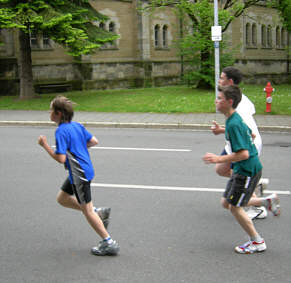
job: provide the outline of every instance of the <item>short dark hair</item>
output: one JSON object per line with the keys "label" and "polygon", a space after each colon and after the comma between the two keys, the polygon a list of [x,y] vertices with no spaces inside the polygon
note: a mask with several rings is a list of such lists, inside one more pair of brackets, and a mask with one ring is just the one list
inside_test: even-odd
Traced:
{"label": "short dark hair", "polygon": [[61,112],[62,115],[60,123],[72,122],[71,121],[72,119],[74,114],[73,105],[74,103],[64,96],[58,96],[52,100],[51,105],[51,110],[52,110],[56,113]]}
{"label": "short dark hair", "polygon": [[226,67],[222,70],[223,74],[224,72],[225,74],[228,79],[232,79],[234,83],[234,84],[239,85],[239,84],[242,80],[242,73],[237,69],[233,67]]}
{"label": "short dark hair", "polygon": [[228,86],[220,86],[219,85],[218,90],[223,93],[226,99],[227,100],[232,99],[233,101],[232,108],[234,108],[235,109],[240,102],[242,97],[242,94],[240,88],[236,85],[230,85]]}

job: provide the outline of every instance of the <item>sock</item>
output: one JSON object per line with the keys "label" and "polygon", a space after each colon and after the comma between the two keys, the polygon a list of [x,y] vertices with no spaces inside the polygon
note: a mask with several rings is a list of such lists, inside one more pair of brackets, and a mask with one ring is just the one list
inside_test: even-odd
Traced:
{"label": "sock", "polygon": [[262,205],[267,208],[268,208],[269,204],[269,203],[268,199],[264,198],[262,198]]}
{"label": "sock", "polygon": [[259,234],[255,235],[257,236],[251,237],[250,238],[251,241],[255,241],[255,242],[259,243],[263,241],[263,239]]}
{"label": "sock", "polygon": [[113,243],[113,241],[111,237],[109,235],[108,237],[103,239],[103,241],[105,241],[109,244]]}
{"label": "sock", "polygon": [[94,205],[93,210],[96,214],[98,211],[98,210]]}

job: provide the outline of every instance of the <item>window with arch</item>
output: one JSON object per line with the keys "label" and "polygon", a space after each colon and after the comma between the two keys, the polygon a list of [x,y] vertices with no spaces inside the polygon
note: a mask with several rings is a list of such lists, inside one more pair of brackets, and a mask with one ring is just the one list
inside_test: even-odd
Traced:
{"label": "window with arch", "polygon": [[50,39],[47,33],[43,33],[42,41],[44,49],[45,48],[49,48],[50,46]]}
{"label": "window with arch", "polygon": [[154,38],[155,42],[154,40],[155,47],[159,47],[160,45],[160,27],[159,25],[155,25],[154,30]]}
{"label": "window with arch", "polygon": [[31,30],[30,33],[30,44],[31,48],[38,48],[39,46],[38,47],[38,42],[37,35],[35,30]]}
{"label": "window with arch", "polygon": [[52,48],[51,43],[51,41],[47,33],[43,32],[44,33],[38,33],[34,30],[31,30],[30,33],[30,45],[32,50],[39,50],[50,49]]}
{"label": "window with arch", "polygon": [[276,47],[279,48],[281,47],[281,31],[279,26],[277,26],[276,29]]}
{"label": "window with arch", "polygon": [[168,47],[168,27],[169,26],[165,25],[163,27],[163,33],[162,31],[163,39],[163,45],[164,49],[166,47]]}
{"label": "window with arch", "polygon": [[[115,27],[115,23],[114,22],[110,22],[108,28],[109,28],[109,32],[115,33],[115,29],[116,31]],[[113,46],[117,43],[115,41],[111,41],[109,44],[112,46]]]}
{"label": "window with arch", "polygon": [[271,48],[272,46],[272,27],[269,25],[268,24],[267,31],[267,47]]}
{"label": "window with arch", "polygon": [[281,30],[281,47],[284,48],[287,46],[287,33],[285,29],[283,27]]}
{"label": "window with arch", "polygon": [[253,23],[252,26],[252,44],[253,46],[257,46],[257,27],[255,23]]}
{"label": "window with arch", "polygon": [[246,25],[246,45],[249,46],[251,45],[251,26],[248,22]]}
{"label": "window with arch", "polygon": [[[99,28],[105,31],[107,31],[115,34],[117,33],[116,28],[116,23],[113,21],[109,21],[111,22],[100,22],[98,26],[99,26]],[[108,42],[102,45],[101,49],[105,50],[108,49],[116,49],[117,47],[117,42],[118,41],[114,40],[110,42]]]}
{"label": "window with arch", "polygon": [[114,22],[110,22],[109,25],[109,32],[110,32],[114,33],[115,31],[115,23]]}
{"label": "window with arch", "polygon": [[266,26],[264,25],[262,25],[261,30],[261,43],[262,47],[266,47]]}
{"label": "window with arch", "polygon": [[105,30],[105,23],[101,22],[99,25],[99,28]]}

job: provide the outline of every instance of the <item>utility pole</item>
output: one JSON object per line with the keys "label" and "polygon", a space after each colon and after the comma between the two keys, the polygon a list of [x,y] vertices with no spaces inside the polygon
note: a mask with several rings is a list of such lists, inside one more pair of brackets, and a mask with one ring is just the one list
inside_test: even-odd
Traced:
{"label": "utility pole", "polygon": [[218,21],[218,0],[214,0],[214,26],[212,26],[212,41],[214,41],[215,57],[215,93],[217,98],[218,92],[217,87],[218,89],[218,83],[220,72],[220,68],[219,49],[219,41],[221,41],[221,26],[219,26]]}

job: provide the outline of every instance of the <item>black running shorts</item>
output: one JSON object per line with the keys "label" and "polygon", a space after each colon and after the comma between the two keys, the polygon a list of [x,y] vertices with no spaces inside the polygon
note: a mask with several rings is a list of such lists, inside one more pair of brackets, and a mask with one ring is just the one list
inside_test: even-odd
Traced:
{"label": "black running shorts", "polygon": [[239,207],[244,206],[246,206],[250,199],[256,187],[256,186],[260,179],[262,174],[262,170],[255,175],[256,176],[250,177],[237,174],[233,174],[227,184],[226,189],[223,196],[231,205]]}
{"label": "black running shorts", "polygon": [[71,184],[69,178],[67,178],[63,184],[61,188],[61,190],[71,195],[75,195],[79,204],[85,204],[91,202],[92,198],[91,197],[91,192],[90,181],[83,181],[78,184],[78,186]]}

